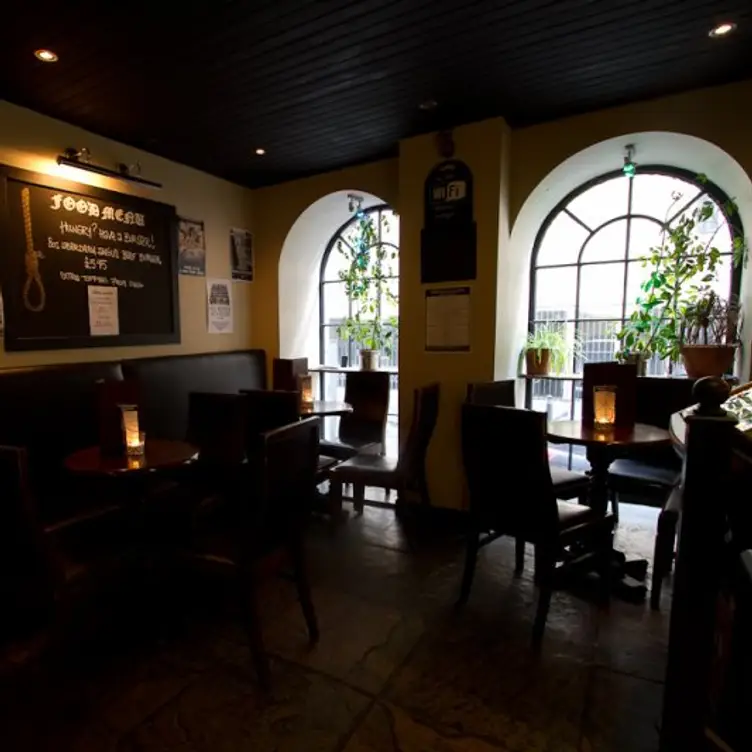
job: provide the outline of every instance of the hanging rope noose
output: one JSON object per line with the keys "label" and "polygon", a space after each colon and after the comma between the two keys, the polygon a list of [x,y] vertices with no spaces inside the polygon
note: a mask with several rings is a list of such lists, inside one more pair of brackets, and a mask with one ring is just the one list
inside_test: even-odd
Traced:
{"label": "hanging rope noose", "polygon": [[[27,309],[33,312],[38,312],[44,309],[46,301],[46,293],[39,269],[39,260],[37,252],[34,250],[31,215],[30,194],[29,188],[23,187],[21,197],[24,221],[24,229],[26,246],[25,253],[25,267],[27,277],[23,287],[23,300]],[[37,284],[39,301],[35,306],[30,300],[31,287]]]}

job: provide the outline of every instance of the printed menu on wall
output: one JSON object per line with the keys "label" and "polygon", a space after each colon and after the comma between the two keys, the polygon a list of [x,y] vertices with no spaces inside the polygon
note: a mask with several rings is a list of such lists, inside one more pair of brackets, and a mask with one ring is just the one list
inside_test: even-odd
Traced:
{"label": "printed menu on wall", "polygon": [[35,350],[77,347],[175,343],[180,341],[176,267],[176,239],[177,221],[174,206],[32,173],[8,169],[3,169],[3,250],[0,262],[5,309],[7,350]]}

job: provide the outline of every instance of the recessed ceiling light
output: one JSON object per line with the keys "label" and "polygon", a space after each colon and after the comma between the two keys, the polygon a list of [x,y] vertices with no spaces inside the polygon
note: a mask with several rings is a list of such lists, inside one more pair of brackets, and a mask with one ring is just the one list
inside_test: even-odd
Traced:
{"label": "recessed ceiling light", "polygon": [[266,154],[266,150],[263,148],[258,148],[255,150],[255,154],[261,156],[262,156]]}
{"label": "recessed ceiling light", "polygon": [[427,111],[435,110],[438,104],[436,100],[432,99],[427,99],[429,100],[422,101],[418,106],[420,110]]}
{"label": "recessed ceiling light", "polygon": [[717,38],[726,36],[736,30],[737,26],[734,22],[725,22],[716,26],[709,31],[709,36],[713,38]]}
{"label": "recessed ceiling light", "polygon": [[41,61],[46,62],[58,62],[58,55],[52,51],[48,49],[39,49],[34,52],[35,57]]}

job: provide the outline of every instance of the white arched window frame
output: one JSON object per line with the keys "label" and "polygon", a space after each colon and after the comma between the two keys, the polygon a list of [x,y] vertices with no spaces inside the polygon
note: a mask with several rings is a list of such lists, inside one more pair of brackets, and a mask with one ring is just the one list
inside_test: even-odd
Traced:
{"label": "white arched window frame", "polygon": [[[641,283],[649,273],[638,260],[659,242],[663,229],[696,206],[698,201],[710,200],[716,208],[712,218],[699,231],[709,237],[715,232],[714,244],[721,250],[723,259],[717,287],[720,295],[727,296],[740,293],[741,268],[733,266],[733,239],[744,235],[741,220],[736,212],[728,212],[729,198],[719,187],[689,171],[674,167],[653,165],[639,166],[636,176],[628,179],[621,171],[609,172],[585,183],[567,195],[550,213],[541,226],[534,244],[530,273],[529,332],[548,324],[562,328],[570,341],[579,336],[587,362],[612,360],[618,348],[615,334],[634,309]],[[535,409],[547,411],[552,419],[579,419],[581,412],[581,382],[582,360],[573,355],[566,374],[557,378],[535,380],[527,387],[527,404]],[[673,372],[677,367],[655,358],[648,365],[648,373],[658,375]]]}

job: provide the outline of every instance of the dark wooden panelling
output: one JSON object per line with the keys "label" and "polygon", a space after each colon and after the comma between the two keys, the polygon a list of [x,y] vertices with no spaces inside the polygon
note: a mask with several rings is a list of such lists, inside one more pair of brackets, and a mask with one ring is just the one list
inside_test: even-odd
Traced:
{"label": "dark wooden panelling", "polygon": [[[87,129],[250,186],[262,185],[394,154],[399,138],[501,114],[513,125],[529,124],[603,107],[752,76],[752,4],[747,0],[506,0],[281,0],[250,2],[239,0],[107,3],[69,1],[16,3],[4,9],[0,53],[0,96]],[[738,23],[738,31],[724,40],[709,40],[707,30],[726,18]],[[61,60],[53,65],[36,62],[31,53],[39,46],[56,50]],[[420,112],[418,103],[435,98],[440,107],[432,113]],[[253,154],[257,145],[268,149],[263,159]]]}

